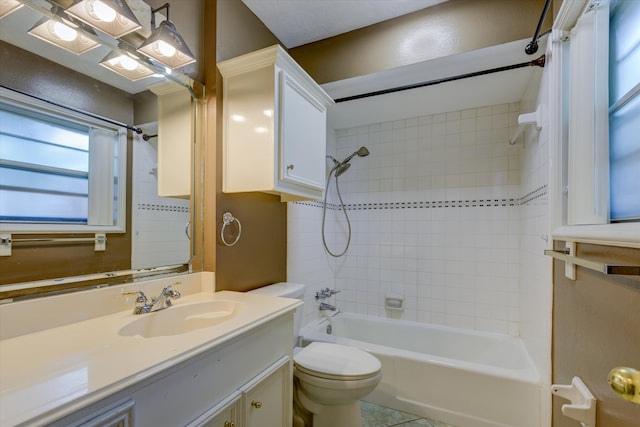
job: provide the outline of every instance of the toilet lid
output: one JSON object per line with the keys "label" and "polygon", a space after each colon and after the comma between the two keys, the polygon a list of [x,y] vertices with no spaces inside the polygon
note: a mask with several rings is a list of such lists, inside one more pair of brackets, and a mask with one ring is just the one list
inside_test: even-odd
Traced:
{"label": "toilet lid", "polygon": [[376,358],[370,354],[357,348],[333,343],[313,342],[293,357],[296,368],[311,375],[332,379],[349,379],[353,380],[367,378],[373,376],[379,372],[381,368],[381,362]]}

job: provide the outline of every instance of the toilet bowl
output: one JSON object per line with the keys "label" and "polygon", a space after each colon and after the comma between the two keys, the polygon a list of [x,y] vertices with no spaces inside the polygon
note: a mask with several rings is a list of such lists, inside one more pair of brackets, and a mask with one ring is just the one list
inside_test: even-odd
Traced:
{"label": "toilet bowl", "polygon": [[[331,343],[314,342],[294,353],[293,362],[294,388],[294,427],[324,427],[361,426],[361,418],[359,400],[375,389],[382,377],[381,362],[371,354],[357,348]],[[263,287],[251,292],[275,296],[304,299],[304,285],[284,282]],[[294,343],[297,342],[301,325],[301,308],[298,308],[294,316]]]}
{"label": "toilet bowl", "polygon": [[382,374],[380,361],[368,353],[357,348],[330,343],[313,342],[294,356],[294,401],[297,400],[298,406],[312,414],[312,427],[361,426],[361,417],[359,400],[374,390],[380,381]]}

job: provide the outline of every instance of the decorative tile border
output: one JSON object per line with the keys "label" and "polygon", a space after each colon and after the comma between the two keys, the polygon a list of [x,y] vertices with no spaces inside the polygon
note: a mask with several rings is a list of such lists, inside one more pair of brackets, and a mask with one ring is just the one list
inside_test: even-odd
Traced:
{"label": "decorative tile border", "polygon": [[534,201],[547,195],[547,184],[545,184],[540,187],[521,197],[520,200],[519,204],[521,205],[525,205],[530,203]]}
{"label": "decorative tile border", "polygon": [[175,212],[190,213],[190,207],[188,206],[175,205],[161,204],[139,203],[137,208],[139,210],[158,211],[171,212]]}
{"label": "decorative tile border", "polygon": [[[434,201],[391,202],[380,202],[349,204],[345,204],[346,210],[377,210],[400,209],[428,209],[451,208],[499,207],[511,207],[525,205],[548,194],[546,184],[534,190],[519,198],[487,199],[444,200]],[[293,203],[302,205],[323,208],[323,203],[319,201],[297,201]],[[328,203],[326,207],[330,210],[340,210],[340,204]]]}

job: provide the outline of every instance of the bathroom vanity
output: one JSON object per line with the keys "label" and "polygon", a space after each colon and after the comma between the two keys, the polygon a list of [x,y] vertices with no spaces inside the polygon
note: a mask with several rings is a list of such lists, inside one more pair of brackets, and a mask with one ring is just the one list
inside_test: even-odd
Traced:
{"label": "bathroom vanity", "polygon": [[[188,284],[180,287],[183,296],[166,310],[140,315],[132,314],[133,305],[126,310],[59,325],[61,315],[84,297],[80,311],[87,311],[87,295],[70,296],[71,302],[62,296],[52,298],[41,318],[57,326],[39,330],[33,325],[27,333],[13,334],[4,327],[0,348],[0,426],[26,425],[134,427],[153,426],[279,427],[291,424],[292,402],[291,339],[294,309],[302,303],[297,300],[225,291],[215,293],[197,289],[194,293],[184,292],[184,288],[198,288]],[[43,301],[33,300],[0,306],[0,320],[19,322],[24,315],[11,315],[26,310],[37,317]],[[80,293],[95,293],[107,305],[127,291],[141,290],[143,285],[139,283]],[[148,285],[147,295],[154,295],[165,283]]]}

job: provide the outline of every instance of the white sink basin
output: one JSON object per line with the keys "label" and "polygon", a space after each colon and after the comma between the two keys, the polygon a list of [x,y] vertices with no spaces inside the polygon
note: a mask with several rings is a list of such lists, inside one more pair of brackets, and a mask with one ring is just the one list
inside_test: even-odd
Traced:
{"label": "white sink basin", "polygon": [[146,314],[136,315],[136,319],[123,326],[119,331],[120,336],[139,336],[147,338],[176,335],[186,333],[200,329],[218,325],[235,317],[244,310],[244,304],[233,301],[206,301],[173,306],[163,310]]}

